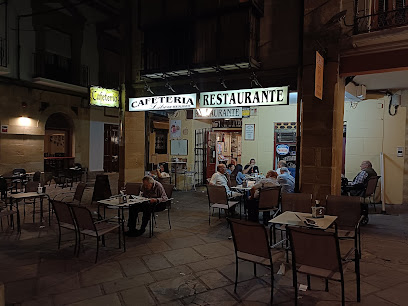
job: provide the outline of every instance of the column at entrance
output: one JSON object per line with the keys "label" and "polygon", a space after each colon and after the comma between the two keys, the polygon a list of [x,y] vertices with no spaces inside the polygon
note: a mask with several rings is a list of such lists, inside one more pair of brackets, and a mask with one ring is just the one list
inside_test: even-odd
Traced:
{"label": "column at entrance", "polygon": [[145,112],[125,112],[124,117],[124,135],[123,144],[120,148],[122,158],[120,162],[120,168],[119,187],[123,186],[127,182],[141,182],[144,175],[145,159],[145,140],[146,136],[145,127]]}
{"label": "column at entrance", "polygon": [[[304,193],[312,193],[315,198],[322,200],[329,194],[340,195],[341,183],[342,147],[343,116],[344,108],[344,79],[339,77],[339,58],[337,52],[329,53],[325,61],[323,92],[323,101],[314,96],[315,83],[315,52],[308,51],[304,56],[303,83],[303,97],[301,123],[301,164],[300,190]],[[330,50],[337,50],[333,46]]]}

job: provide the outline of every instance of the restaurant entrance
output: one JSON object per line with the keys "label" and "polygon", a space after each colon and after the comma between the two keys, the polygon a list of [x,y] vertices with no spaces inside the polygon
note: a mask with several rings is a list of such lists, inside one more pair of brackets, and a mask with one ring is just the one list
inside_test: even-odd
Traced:
{"label": "restaurant entrance", "polygon": [[73,136],[73,124],[71,119],[66,115],[62,113],[53,113],[48,119],[45,126],[44,147],[44,171],[49,172],[61,171],[72,166],[74,159],[72,152]]}

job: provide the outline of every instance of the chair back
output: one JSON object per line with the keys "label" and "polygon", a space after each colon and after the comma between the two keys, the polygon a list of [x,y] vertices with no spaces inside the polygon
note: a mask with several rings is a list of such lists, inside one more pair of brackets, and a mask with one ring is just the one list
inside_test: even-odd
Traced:
{"label": "chair back", "polygon": [[25,192],[37,192],[38,188],[38,186],[39,182],[31,181],[30,181],[26,183],[25,188]]}
{"label": "chair back", "polygon": [[342,268],[339,245],[337,236],[337,232],[328,232],[317,229],[313,229],[302,227],[298,227],[288,226],[288,230],[291,248],[292,250],[292,259],[293,267],[303,265],[342,273]]}
{"label": "chair back", "polygon": [[282,212],[289,211],[301,212],[306,213],[311,213],[312,201],[312,194],[300,193],[282,193],[281,208]]}
{"label": "chair back", "polygon": [[52,204],[58,223],[65,223],[75,225],[74,219],[70,208],[68,204],[61,201],[52,200]]}
{"label": "chair back", "polygon": [[207,193],[210,206],[212,204],[228,204],[228,199],[225,187],[224,186],[208,185],[207,186]]}
{"label": "chair back", "polygon": [[8,187],[7,180],[5,178],[1,177],[0,178],[0,191],[7,191]]}
{"label": "chair back", "polygon": [[235,250],[235,251],[257,256],[264,258],[271,259],[271,254],[269,245],[268,240],[267,232],[265,228],[262,224],[257,223],[243,220],[233,219],[227,218],[231,229]]}
{"label": "chair back", "polygon": [[172,197],[172,193],[174,188],[174,185],[170,184],[162,184],[168,198],[170,199]]}
{"label": "chair back", "polygon": [[33,176],[33,179],[31,179],[35,182],[40,182],[41,178],[41,173],[40,171],[36,171]]}
{"label": "chair back", "polygon": [[126,193],[130,195],[134,195],[139,196],[139,194],[141,189],[142,183],[129,183],[129,182],[125,184]]}
{"label": "chair back", "polygon": [[281,188],[282,187],[279,186],[275,187],[271,187],[260,189],[259,196],[259,210],[266,209],[279,208],[279,204],[281,192]]}
{"label": "chair back", "polygon": [[94,189],[92,198],[92,202],[94,201],[98,201],[106,199],[112,196],[108,175],[97,175],[96,177]]}
{"label": "chair back", "polygon": [[23,174],[26,174],[26,170],[22,168],[15,168],[17,169],[13,169],[13,175],[16,175],[21,174],[19,175]]}
{"label": "chair back", "polygon": [[336,223],[340,228],[345,227],[355,227],[360,219],[361,215],[361,206],[360,197],[356,196],[344,196],[328,195],[326,198],[326,213],[329,215],[337,216]]}
{"label": "chair back", "polygon": [[96,229],[92,215],[91,211],[87,208],[83,206],[79,206],[71,205],[71,209],[73,213],[74,218],[78,228],[82,230],[87,230],[96,231]]}
{"label": "chair back", "polygon": [[378,181],[381,176],[373,176],[368,180],[364,194],[364,197],[368,197],[374,195],[375,193],[378,182]]}
{"label": "chair back", "polygon": [[79,201],[77,202],[81,203],[82,197],[84,193],[84,191],[86,187],[86,183],[79,183],[76,188],[73,198],[73,199]]}

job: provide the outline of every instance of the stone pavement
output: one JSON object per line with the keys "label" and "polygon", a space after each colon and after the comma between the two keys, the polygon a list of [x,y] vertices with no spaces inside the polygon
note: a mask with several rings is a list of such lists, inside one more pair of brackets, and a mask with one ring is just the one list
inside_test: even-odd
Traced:
{"label": "stone pavement", "polygon": [[[208,205],[204,188],[196,191],[174,193],[173,207],[171,211],[172,229],[168,227],[166,212],[159,213],[154,238],[148,238],[148,233],[141,237],[127,239],[127,252],[117,249],[117,235],[107,236],[106,247],[101,249],[98,263],[94,265],[95,239],[86,238],[79,259],[73,256],[73,235],[69,233],[64,234],[62,248],[57,250],[57,233],[56,226],[40,228],[38,223],[32,224],[31,211],[28,207],[21,235],[17,235],[11,228],[0,232],[0,281],[6,286],[6,305],[74,305],[78,306],[101,305],[268,305],[270,289],[270,270],[258,267],[258,278],[254,278],[252,264],[241,262],[237,294],[233,293],[235,274],[235,261],[232,241],[228,239],[230,233],[224,218],[212,217],[211,226],[208,225]],[[390,215],[370,215],[370,223],[362,229],[362,248],[361,275],[362,303],[356,303],[354,273],[352,267],[345,272],[347,305],[407,305],[408,295],[408,258],[407,231],[408,211],[405,206],[395,208],[389,208]],[[300,293],[299,305],[340,305],[340,285],[330,281],[330,292],[324,292],[324,281],[312,277],[312,290]],[[274,265],[275,279],[274,305],[294,305],[294,291],[291,284],[292,274],[288,263],[285,276],[276,275],[280,265],[286,261],[282,255]],[[92,188],[87,188],[84,203],[88,205],[92,194]],[[53,195],[62,189],[50,187],[48,191]],[[300,282],[306,284],[305,278],[300,277]]]}

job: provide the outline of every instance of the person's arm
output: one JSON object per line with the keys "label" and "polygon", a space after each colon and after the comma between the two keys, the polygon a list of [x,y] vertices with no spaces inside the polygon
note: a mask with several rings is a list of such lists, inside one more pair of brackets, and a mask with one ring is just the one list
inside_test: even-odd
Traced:
{"label": "person's arm", "polygon": [[151,200],[152,203],[152,200],[155,200],[155,203],[159,203],[168,201],[168,198],[165,191],[163,186],[161,185],[157,185],[157,189],[156,192],[157,198]]}
{"label": "person's arm", "polygon": [[160,170],[158,169],[155,171],[157,172],[157,176],[160,178],[162,178],[162,175]]}
{"label": "person's arm", "polygon": [[216,174],[218,173],[214,173],[211,178],[209,184],[212,185],[217,185],[217,178],[216,180],[217,175]]}
{"label": "person's arm", "polygon": [[243,174],[247,174],[250,170],[251,168],[252,170],[252,165],[247,165],[244,167]]}

